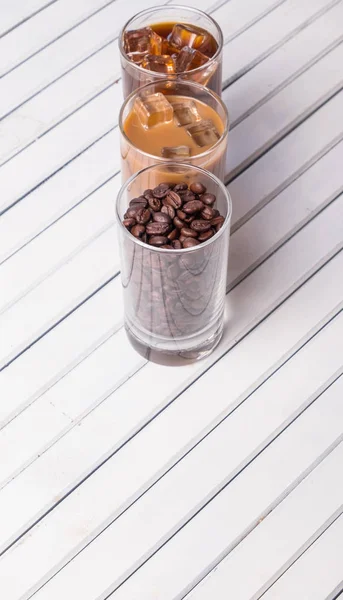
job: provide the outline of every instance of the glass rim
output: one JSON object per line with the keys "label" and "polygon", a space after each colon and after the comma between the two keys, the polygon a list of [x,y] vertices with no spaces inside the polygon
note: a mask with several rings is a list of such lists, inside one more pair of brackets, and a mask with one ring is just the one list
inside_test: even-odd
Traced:
{"label": "glass rim", "polygon": [[200,72],[206,68],[206,66],[214,62],[218,57],[222,51],[224,44],[224,39],[222,29],[214,18],[199,9],[191,7],[179,5],[161,5],[146,9],[145,9],[134,15],[125,23],[120,32],[118,39],[119,49],[122,57],[140,73],[146,73],[153,74],[157,79],[161,79],[165,77],[165,73],[160,73],[144,68],[130,60],[123,47],[123,36],[125,31],[133,20],[143,15],[156,12],[162,9],[170,9],[168,8],[186,10],[202,16],[211,21],[218,32],[219,36],[218,48],[215,53],[204,65],[188,71],[183,71],[179,73],[175,74],[175,78],[191,74]]}
{"label": "glass rim", "polygon": [[[224,102],[216,93],[202,85],[195,82],[175,79],[174,81],[179,84],[194,87],[202,91],[202,93],[207,93],[217,101],[223,110],[226,121],[223,132],[215,144],[203,152],[190,157],[196,159],[201,159],[212,153],[215,149],[219,147],[223,140],[227,137],[229,129],[229,115],[228,110]],[[122,104],[119,114],[118,121],[120,132],[123,137],[128,144],[139,151],[142,155],[159,162],[164,162],[165,159],[145,151],[141,149],[129,139],[124,130],[124,117],[123,119],[124,112],[127,106],[132,99],[150,86],[162,84],[169,84],[172,80],[166,78],[157,82],[150,82],[138,88],[132,92],[127,97]]]}
{"label": "glass rim", "polygon": [[[209,171],[201,167],[186,163],[174,161],[175,162],[164,162],[162,163],[150,165],[133,174],[121,187],[117,195],[115,203],[115,214],[117,222],[122,230],[130,241],[142,247],[146,250],[167,255],[171,254],[176,255],[196,252],[210,245],[219,239],[226,231],[230,223],[232,215],[232,199],[229,191],[223,182],[216,176]],[[131,183],[139,176],[150,170],[162,167],[168,167],[172,166],[188,170],[193,169],[210,178],[222,191],[227,203],[227,213],[222,227],[210,238],[206,241],[198,245],[189,248],[175,249],[163,249],[144,243],[141,239],[134,237],[123,224],[122,219],[119,213],[119,204],[123,195]]]}

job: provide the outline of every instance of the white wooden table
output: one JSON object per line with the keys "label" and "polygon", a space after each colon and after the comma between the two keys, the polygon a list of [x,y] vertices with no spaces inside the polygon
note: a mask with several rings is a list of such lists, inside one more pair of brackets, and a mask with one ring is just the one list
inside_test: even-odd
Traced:
{"label": "white wooden table", "polygon": [[[144,5],[138,0],[0,0],[0,307],[0,600],[181,600],[335,600],[343,590],[343,0],[190,0],[188,4],[207,10],[219,21],[225,34],[223,95],[231,115],[227,180],[234,204],[226,335],[214,354],[202,362],[173,369],[146,362],[130,347],[122,327],[122,302],[113,203],[120,184],[117,116],[121,101],[120,65],[116,39],[120,26]],[[146,7],[160,2],[148,0]]]}

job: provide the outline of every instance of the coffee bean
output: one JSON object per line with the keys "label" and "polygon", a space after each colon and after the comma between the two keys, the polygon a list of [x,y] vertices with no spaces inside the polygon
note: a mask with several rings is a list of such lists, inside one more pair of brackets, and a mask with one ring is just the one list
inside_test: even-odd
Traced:
{"label": "coffee bean", "polygon": [[181,234],[182,236],[196,238],[198,234],[197,232],[192,229],[185,227],[184,226],[181,230]]}
{"label": "coffee bean", "polygon": [[190,189],[193,193],[198,194],[204,194],[206,191],[206,187],[202,184],[199,182],[195,182],[190,185]]}
{"label": "coffee bean", "polygon": [[216,226],[218,225],[222,226],[225,220],[225,218],[224,217],[219,215],[211,220],[211,224],[212,226]]}
{"label": "coffee bean", "polygon": [[195,218],[196,214],[192,214],[194,215],[186,215],[185,219],[184,217],[184,221],[186,224],[190,224]]}
{"label": "coffee bean", "polygon": [[183,210],[177,210],[176,213],[178,217],[182,220],[184,220],[185,219],[187,215],[186,214]]}
{"label": "coffee bean", "polygon": [[172,243],[172,247],[175,249],[180,249],[182,248],[182,244],[181,244],[180,240],[173,240]]}
{"label": "coffee bean", "polygon": [[149,206],[153,211],[160,211],[161,209],[161,200],[152,196],[148,198],[148,202]]}
{"label": "coffee bean", "polygon": [[201,243],[197,240],[193,238],[186,238],[183,242],[182,244],[183,248],[189,248],[200,244]]}
{"label": "coffee bean", "polygon": [[148,206],[148,202],[145,198],[141,197],[139,197],[131,200],[129,204],[130,207],[135,207],[139,204],[139,208],[145,208]]}
{"label": "coffee bean", "polygon": [[125,214],[125,218],[136,218],[136,216],[137,212],[141,209],[140,205],[136,205],[131,207],[130,207]]}
{"label": "coffee bean", "polygon": [[134,218],[125,218],[123,221],[123,225],[128,229],[134,225],[135,225],[136,221]]}
{"label": "coffee bean", "polygon": [[153,189],[153,194],[155,197],[160,199],[165,197],[170,189],[171,189],[169,184],[167,183],[162,183]]}
{"label": "coffee bean", "polygon": [[184,212],[189,215],[193,214],[202,210],[204,207],[203,203],[199,200],[192,200],[183,205],[183,210]]}
{"label": "coffee bean", "polygon": [[149,243],[150,245],[159,247],[164,245],[167,244],[168,241],[166,237],[161,235],[157,235],[149,238]]}
{"label": "coffee bean", "polygon": [[174,191],[170,190],[167,195],[166,198],[166,202],[167,204],[175,209],[179,209],[182,205],[182,201],[180,195]]}
{"label": "coffee bean", "polygon": [[200,233],[207,231],[211,228],[211,222],[204,220],[200,219],[196,219],[191,223],[190,227],[197,232],[201,232]]}
{"label": "coffee bean", "polygon": [[142,195],[148,200],[153,196],[153,190],[151,189],[146,189],[143,193]]}
{"label": "coffee bean", "polygon": [[196,197],[190,190],[186,190],[182,195],[182,199],[184,203],[195,200],[196,198]]}
{"label": "coffee bean", "polygon": [[202,219],[208,220],[212,220],[215,216],[215,212],[214,209],[209,206],[205,206],[205,208],[201,211],[201,215]]}
{"label": "coffee bean", "polygon": [[167,223],[154,222],[152,223],[148,223],[146,227],[146,232],[147,230],[148,235],[158,236],[162,236],[168,232],[171,226]]}
{"label": "coffee bean", "polygon": [[223,225],[223,222],[219,223],[218,223],[215,228],[216,230],[217,233],[222,227]]}
{"label": "coffee bean", "polygon": [[163,205],[161,209],[161,212],[169,215],[172,220],[174,218],[176,213],[174,208],[172,206],[168,205]]}
{"label": "coffee bean", "polygon": [[183,229],[181,228],[184,227],[184,221],[178,218],[180,217],[175,217],[173,221],[174,226],[179,229]]}
{"label": "coffee bean", "polygon": [[142,208],[136,212],[136,219],[137,223],[142,224],[147,224],[151,217],[151,213],[149,209]]}
{"label": "coffee bean", "polygon": [[211,206],[215,203],[216,199],[216,197],[214,194],[208,193],[204,193],[200,198],[201,201],[206,205]]}
{"label": "coffee bean", "polygon": [[176,239],[179,235],[179,229],[175,228],[174,228],[167,236],[170,241],[172,241]]}
{"label": "coffee bean", "polygon": [[162,212],[154,212],[152,216],[154,222],[171,224],[172,220],[170,216],[169,215]]}
{"label": "coffee bean", "polygon": [[185,182],[181,182],[177,184],[176,184],[173,191],[178,192],[189,189],[188,188],[188,186]]}
{"label": "coffee bean", "polygon": [[137,238],[141,238],[145,232],[145,226],[141,224],[136,224],[138,225],[134,225],[131,230],[132,235]]}
{"label": "coffee bean", "polygon": [[215,233],[213,229],[212,228],[208,230],[199,234],[197,239],[201,242],[204,242],[211,238],[214,234]]}

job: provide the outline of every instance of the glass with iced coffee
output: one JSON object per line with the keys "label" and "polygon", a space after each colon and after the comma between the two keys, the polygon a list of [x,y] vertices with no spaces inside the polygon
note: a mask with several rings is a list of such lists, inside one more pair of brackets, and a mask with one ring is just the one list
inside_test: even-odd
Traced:
{"label": "glass with iced coffee", "polygon": [[145,10],[131,18],[124,27],[119,37],[119,45],[121,57],[123,88],[125,98],[134,90],[148,83],[167,77],[171,79],[179,78],[199,83],[208,87],[220,95],[222,82],[222,58],[223,36],[219,25],[208,15],[198,10],[182,6],[162,6],[151,9]]}
{"label": "glass with iced coffee", "polygon": [[[182,161],[208,170],[222,180],[224,179],[228,133],[228,114],[225,105],[217,95],[203,86],[191,82],[163,80],[145,86],[136,92],[132,93],[123,104],[119,117],[121,137],[122,179],[124,183],[130,176],[148,166],[166,161]],[[173,180],[173,168],[169,167],[161,176],[162,180]]]}

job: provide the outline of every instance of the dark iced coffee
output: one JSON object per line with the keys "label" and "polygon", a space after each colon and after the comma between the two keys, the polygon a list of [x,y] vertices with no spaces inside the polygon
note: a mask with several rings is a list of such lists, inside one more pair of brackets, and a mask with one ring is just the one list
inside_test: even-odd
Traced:
{"label": "dark iced coffee", "polygon": [[185,7],[174,7],[170,6],[151,9],[138,14],[125,25],[119,40],[121,54],[124,96],[128,95],[134,90],[148,82],[155,81],[162,77],[179,78],[194,81],[208,87],[220,95],[221,91],[221,63],[222,35],[219,27],[211,18],[200,11]]}

